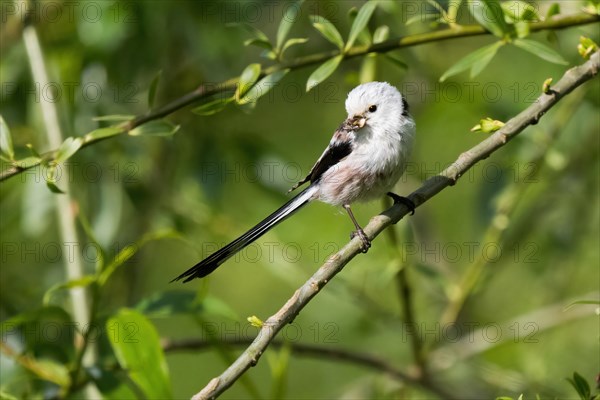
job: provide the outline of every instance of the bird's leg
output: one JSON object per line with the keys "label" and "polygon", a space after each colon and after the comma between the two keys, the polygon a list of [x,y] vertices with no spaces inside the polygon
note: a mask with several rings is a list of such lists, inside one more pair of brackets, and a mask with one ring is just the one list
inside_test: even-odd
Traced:
{"label": "bird's leg", "polygon": [[415,205],[413,201],[406,197],[400,196],[392,192],[388,192],[387,195],[388,196],[392,198],[394,202],[394,204],[399,204],[399,203],[403,204],[408,207],[411,212],[411,215],[414,215],[415,211]]}
{"label": "bird's leg", "polygon": [[348,213],[356,229],[356,231],[351,232],[351,239],[358,236],[362,242],[362,246],[361,251],[365,254],[371,246],[371,243],[367,236],[361,227],[356,220],[352,212],[349,204],[345,204],[344,207]]}

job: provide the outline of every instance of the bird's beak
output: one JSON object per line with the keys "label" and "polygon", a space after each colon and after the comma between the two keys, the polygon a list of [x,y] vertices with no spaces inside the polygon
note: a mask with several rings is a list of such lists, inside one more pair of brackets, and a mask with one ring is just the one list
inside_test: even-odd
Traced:
{"label": "bird's beak", "polygon": [[357,114],[359,115],[354,115],[350,120],[350,125],[355,128],[359,128],[359,129],[364,127],[366,123],[366,119],[363,115]]}

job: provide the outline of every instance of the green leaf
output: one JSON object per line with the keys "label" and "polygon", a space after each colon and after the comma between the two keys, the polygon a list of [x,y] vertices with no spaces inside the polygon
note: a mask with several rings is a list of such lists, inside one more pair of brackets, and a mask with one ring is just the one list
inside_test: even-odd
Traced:
{"label": "green leaf", "polygon": [[228,98],[218,98],[203,104],[193,109],[192,108],[192,112],[199,115],[207,116],[215,114],[223,110],[230,102],[234,101],[233,96]]}
{"label": "green leaf", "polygon": [[563,311],[567,311],[568,310],[576,305],[600,305],[600,300],[579,300],[569,304],[569,305],[565,307]]}
{"label": "green leaf", "polygon": [[387,25],[383,25],[378,27],[375,31],[373,35],[373,43],[377,44],[383,42],[389,38],[389,28]]}
{"label": "green leaf", "polygon": [[440,79],[440,83],[444,81],[449,77],[457,74],[471,68],[471,77],[475,76],[475,72],[479,73],[491,60],[497,52],[499,48],[506,43],[499,41],[489,45],[485,46],[465,56],[446,71]]}
{"label": "green leaf", "polygon": [[539,42],[531,40],[525,39],[515,39],[512,43],[516,46],[541,58],[552,63],[564,65],[567,65],[568,63],[561,55],[551,48]]}
{"label": "green leaf", "polygon": [[241,105],[257,101],[261,97],[264,95],[284,77],[289,71],[289,69],[285,69],[273,73],[264,77],[249,90],[237,103]]}
{"label": "green leaf", "polygon": [[524,1],[515,0],[511,0],[500,4],[505,16],[508,17],[509,21],[514,22],[524,21],[531,22],[540,22],[540,17],[535,7],[532,5]]}
{"label": "green leaf", "polygon": [[322,82],[326,79],[336,70],[343,58],[342,54],[334,57],[325,62],[316,69],[309,77],[307,81],[306,88],[307,93],[314,87]]}
{"label": "green leaf", "polygon": [[33,157],[27,157],[23,159],[14,161],[14,165],[22,169],[27,169],[40,164],[43,160],[39,157],[31,156]]}
{"label": "green leaf", "polygon": [[229,23],[225,25],[228,27],[239,27],[243,29],[247,32],[251,34],[253,37],[266,42],[270,42],[269,39],[263,32],[247,23]]}
{"label": "green leaf", "polygon": [[172,238],[179,238],[179,234],[177,232],[170,230],[165,231],[160,231],[146,234],[137,242],[126,246],[116,255],[112,261],[108,263],[104,269],[100,273],[98,277],[98,285],[103,286],[114,272],[137,253],[138,250],[150,241]]}
{"label": "green leaf", "polygon": [[52,193],[59,194],[63,194],[66,193],[57,186],[55,181],[50,180],[46,180],[46,184],[48,188]]}
{"label": "green leaf", "polygon": [[281,50],[280,55],[283,56],[284,52],[290,47],[298,44],[302,44],[307,42],[309,38],[290,38],[292,39],[288,39]]}
{"label": "green leaf", "polygon": [[353,22],[345,48],[345,51],[348,51],[353,45],[356,39],[364,28],[366,27],[377,5],[376,1],[371,0],[364,4],[360,9],[356,17]]}
{"label": "green leaf", "polygon": [[92,275],[87,275],[78,279],[68,281],[63,283],[59,283],[54,285],[46,291],[43,297],[43,305],[48,306],[53,295],[56,291],[61,290],[69,289],[77,287],[85,287],[91,284],[96,281],[96,277]]}
{"label": "green leaf", "polygon": [[197,295],[194,291],[168,290],[167,291],[155,293],[142,299],[134,308],[149,317],[155,318],[162,317],[169,317],[178,314],[187,314],[201,311],[200,304],[195,301]]}
{"label": "green leaf", "polygon": [[575,389],[579,395],[581,400],[589,400],[591,396],[591,390],[589,385],[587,381],[581,375],[576,372],[573,373],[573,378],[567,378],[567,379]]}
{"label": "green leaf", "polygon": [[344,48],[344,42],[341,35],[337,29],[330,21],[323,17],[319,15],[310,15],[309,18],[314,28],[318,30],[326,39],[338,47],[340,50]]}
{"label": "green leaf", "polygon": [[436,20],[442,16],[439,14],[430,13],[430,14],[421,15],[419,14],[413,16],[407,19],[405,25],[408,26],[417,22],[424,22],[429,21]]}
{"label": "green leaf", "polygon": [[150,121],[131,130],[127,133],[131,136],[170,136],[177,132],[180,126],[176,125],[165,119]]}
{"label": "green leaf", "polygon": [[145,398],[173,398],[167,364],[162,350],[158,333],[153,325],[147,318],[137,311],[129,309],[122,309],[114,316],[108,319],[106,326],[110,343],[120,366],[143,393]]}
{"label": "green leaf", "polygon": [[2,115],[0,115],[0,149],[1,153],[7,156],[9,160],[14,160],[14,152],[12,139],[11,134],[9,128],[4,119]]}
{"label": "green leaf", "polygon": [[504,14],[500,2],[497,0],[469,0],[469,9],[475,19],[486,29],[496,36],[501,38],[510,33],[509,27],[504,18]]}
{"label": "green leaf", "polygon": [[281,54],[282,52],[282,47],[286,38],[292,26],[300,14],[300,8],[303,1],[304,0],[300,0],[295,2],[284,5],[287,7],[279,25],[276,37],[276,48],[278,53]]}
{"label": "green leaf", "polygon": [[58,163],[64,162],[74,154],[76,153],[83,143],[83,139],[81,138],[68,137],[61,145],[57,151],[54,161]]}
{"label": "green leaf", "polygon": [[148,107],[152,110],[154,103],[158,85],[162,74],[162,70],[156,74],[156,75],[151,82],[151,83],[149,87],[148,98]]}
{"label": "green leaf", "polygon": [[126,115],[117,114],[113,115],[110,115],[100,116],[92,118],[93,121],[102,121],[115,122],[119,122],[133,120],[135,117],[135,115]]}
{"label": "green leaf", "polygon": [[247,66],[244,70],[240,76],[237,86],[234,98],[238,101],[242,98],[245,93],[252,87],[257,80],[260,75],[261,69],[261,65],[257,63],[254,63]]}
{"label": "green leaf", "polygon": [[252,38],[244,41],[244,46],[248,46],[252,45],[270,50],[272,49],[272,44],[268,41],[261,40],[256,38]]}
{"label": "green leaf", "polygon": [[124,128],[116,126],[110,126],[112,127],[101,128],[97,129],[86,134],[83,138],[84,143],[87,143],[93,141],[104,139],[109,137],[116,136],[125,132]]}
{"label": "green leaf", "polygon": [[561,13],[560,4],[558,3],[553,3],[548,9],[546,15],[546,19],[549,19],[555,15],[557,15]]}

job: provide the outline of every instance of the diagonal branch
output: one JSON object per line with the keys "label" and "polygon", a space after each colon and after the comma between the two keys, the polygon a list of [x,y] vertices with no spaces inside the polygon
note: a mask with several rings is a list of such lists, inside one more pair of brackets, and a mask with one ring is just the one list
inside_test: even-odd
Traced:
{"label": "diagonal branch", "polygon": [[[385,53],[393,50],[451,39],[491,34],[480,25],[456,25],[455,27],[436,31],[394,38],[369,46],[355,46],[344,53],[344,59],[348,59],[366,55],[370,53]],[[191,92],[168,103],[159,109],[137,117],[121,125],[123,134],[145,123],[165,117],[187,106],[217,94],[235,90],[240,77],[235,77],[220,83],[204,83]],[[596,22],[600,22],[600,16],[582,13],[573,15],[559,16],[543,21],[530,24],[530,33],[546,30],[557,30]],[[261,73],[260,78],[278,71],[288,69],[294,70],[318,64],[338,55],[338,49],[305,56],[286,62],[265,68]],[[0,182],[10,178],[43,163],[53,161],[57,150],[55,149],[42,154],[38,163],[30,163],[26,166],[10,165],[0,170]],[[85,140],[81,148],[91,145],[108,138],[107,136]]]}
{"label": "diagonal branch", "polygon": [[[548,92],[541,95],[532,105],[510,120],[499,130],[477,145],[461,154],[456,161],[438,175],[429,179],[418,189],[409,196],[417,207],[421,205],[447,187],[454,185],[461,176],[480,160],[484,159],[503,146],[527,127],[534,124],[563,97],[582,84],[596,76],[600,67],[600,52],[596,52],[582,65],[568,70],[558,82]],[[293,321],[295,317],[344,266],[357,255],[361,253],[361,241],[356,237],[326,261],[305,284],[301,286],[279,311],[265,321],[259,333],[250,346],[218,377],[212,379],[200,392],[193,396],[195,400],[216,398],[226,390],[252,366],[256,365],[260,357],[281,329],[287,324]],[[389,226],[396,223],[410,211],[406,206],[398,204],[373,217],[364,229],[371,241]]]}

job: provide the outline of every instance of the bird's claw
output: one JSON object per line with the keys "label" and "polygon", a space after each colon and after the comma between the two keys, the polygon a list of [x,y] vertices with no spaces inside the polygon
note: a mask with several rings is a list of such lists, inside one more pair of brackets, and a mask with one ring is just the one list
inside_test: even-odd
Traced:
{"label": "bird's claw", "polygon": [[352,239],[358,236],[362,242],[361,251],[363,253],[367,253],[369,249],[371,246],[371,242],[365,233],[362,229],[357,229],[359,230],[353,231],[351,233],[350,238]]}
{"label": "bird's claw", "polygon": [[410,211],[410,215],[414,215],[416,206],[415,205],[413,201],[406,197],[400,196],[392,192],[388,192],[387,195],[393,199],[395,205],[396,204],[403,204],[407,207],[408,207]]}

